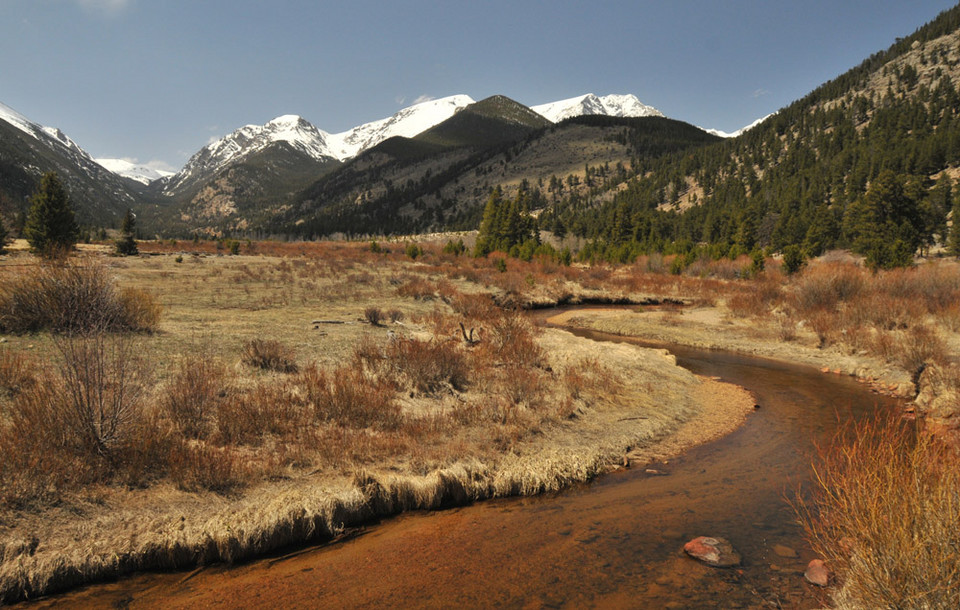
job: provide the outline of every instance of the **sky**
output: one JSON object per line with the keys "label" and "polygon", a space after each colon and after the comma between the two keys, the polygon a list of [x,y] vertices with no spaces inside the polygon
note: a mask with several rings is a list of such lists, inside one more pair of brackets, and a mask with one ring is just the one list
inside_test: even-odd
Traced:
{"label": "sky", "polygon": [[0,101],[36,122],[59,128],[94,157],[125,158],[156,167],[176,170],[204,145],[246,124],[261,124],[283,114],[298,114],[331,134],[387,116],[419,100],[464,93],[476,100],[499,93],[530,106],[586,94],[632,94],[670,117],[708,128],[733,131],[794,101],[921,26],[955,3],[947,0],[578,0],[430,0],[0,0]]}

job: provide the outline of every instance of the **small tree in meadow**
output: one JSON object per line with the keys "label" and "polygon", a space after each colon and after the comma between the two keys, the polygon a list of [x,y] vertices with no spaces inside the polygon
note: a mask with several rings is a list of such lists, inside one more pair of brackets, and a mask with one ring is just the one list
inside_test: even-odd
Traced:
{"label": "small tree in meadow", "polygon": [[121,228],[121,235],[115,245],[117,255],[129,256],[138,254],[138,249],[135,237],[135,218],[130,209],[128,209],[122,221]]}

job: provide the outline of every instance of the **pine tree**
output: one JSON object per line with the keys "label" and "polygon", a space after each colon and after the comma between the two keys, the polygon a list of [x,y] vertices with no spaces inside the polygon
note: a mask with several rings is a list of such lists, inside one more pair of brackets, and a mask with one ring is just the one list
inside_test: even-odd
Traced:
{"label": "pine tree", "polygon": [[954,196],[953,205],[951,214],[952,218],[952,223],[947,244],[949,253],[956,257],[960,257],[960,190]]}
{"label": "pine tree", "polygon": [[5,247],[9,239],[9,235],[7,230],[5,227],[2,217],[0,217],[0,254],[5,253]]}
{"label": "pine tree", "polygon": [[117,241],[115,245],[117,255],[129,256],[138,254],[138,248],[135,239],[135,218],[130,209],[128,209],[122,221],[121,228],[121,237]]}
{"label": "pine tree", "polygon": [[68,195],[56,173],[52,172],[43,175],[37,190],[31,198],[31,202],[24,230],[24,234],[34,252],[46,257],[65,255],[76,243],[79,233],[70,204]]}

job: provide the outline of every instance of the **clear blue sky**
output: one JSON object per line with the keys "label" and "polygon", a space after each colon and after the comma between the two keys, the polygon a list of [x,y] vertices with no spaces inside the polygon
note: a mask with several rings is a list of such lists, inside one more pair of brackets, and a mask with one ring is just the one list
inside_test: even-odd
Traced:
{"label": "clear blue sky", "polygon": [[179,166],[208,141],[249,123],[261,124],[281,114],[299,114],[326,131],[335,132],[388,115],[424,96],[439,97],[462,93],[477,99],[501,93],[529,106],[583,94],[631,93],[673,118],[729,132],[782,107],[918,28],[954,3],[947,0],[761,0],[506,1],[230,0],[0,0],[0,100],[36,122],[60,128],[95,157],[124,157]]}

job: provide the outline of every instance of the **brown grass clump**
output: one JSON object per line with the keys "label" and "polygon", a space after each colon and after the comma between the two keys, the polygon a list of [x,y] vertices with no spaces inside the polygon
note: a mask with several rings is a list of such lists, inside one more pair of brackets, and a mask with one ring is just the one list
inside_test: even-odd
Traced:
{"label": "brown grass clump", "polygon": [[159,322],[161,307],[150,294],[141,290],[119,290],[102,265],[91,262],[83,266],[69,266],[62,264],[42,264],[12,278],[0,299],[0,331],[20,334],[48,330],[58,333],[84,333],[108,331],[155,331]]}
{"label": "brown grass clump", "polygon": [[890,418],[857,424],[843,431],[832,446],[822,449],[814,471],[816,484],[811,503],[801,499],[796,506],[812,546],[838,574],[842,585],[833,597],[838,607],[886,608],[960,608],[960,458],[955,450],[911,424]]}
{"label": "brown grass clump", "polygon": [[244,343],[241,360],[244,364],[256,368],[284,373],[293,373],[298,370],[293,350],[277,340],[253,339]]}

